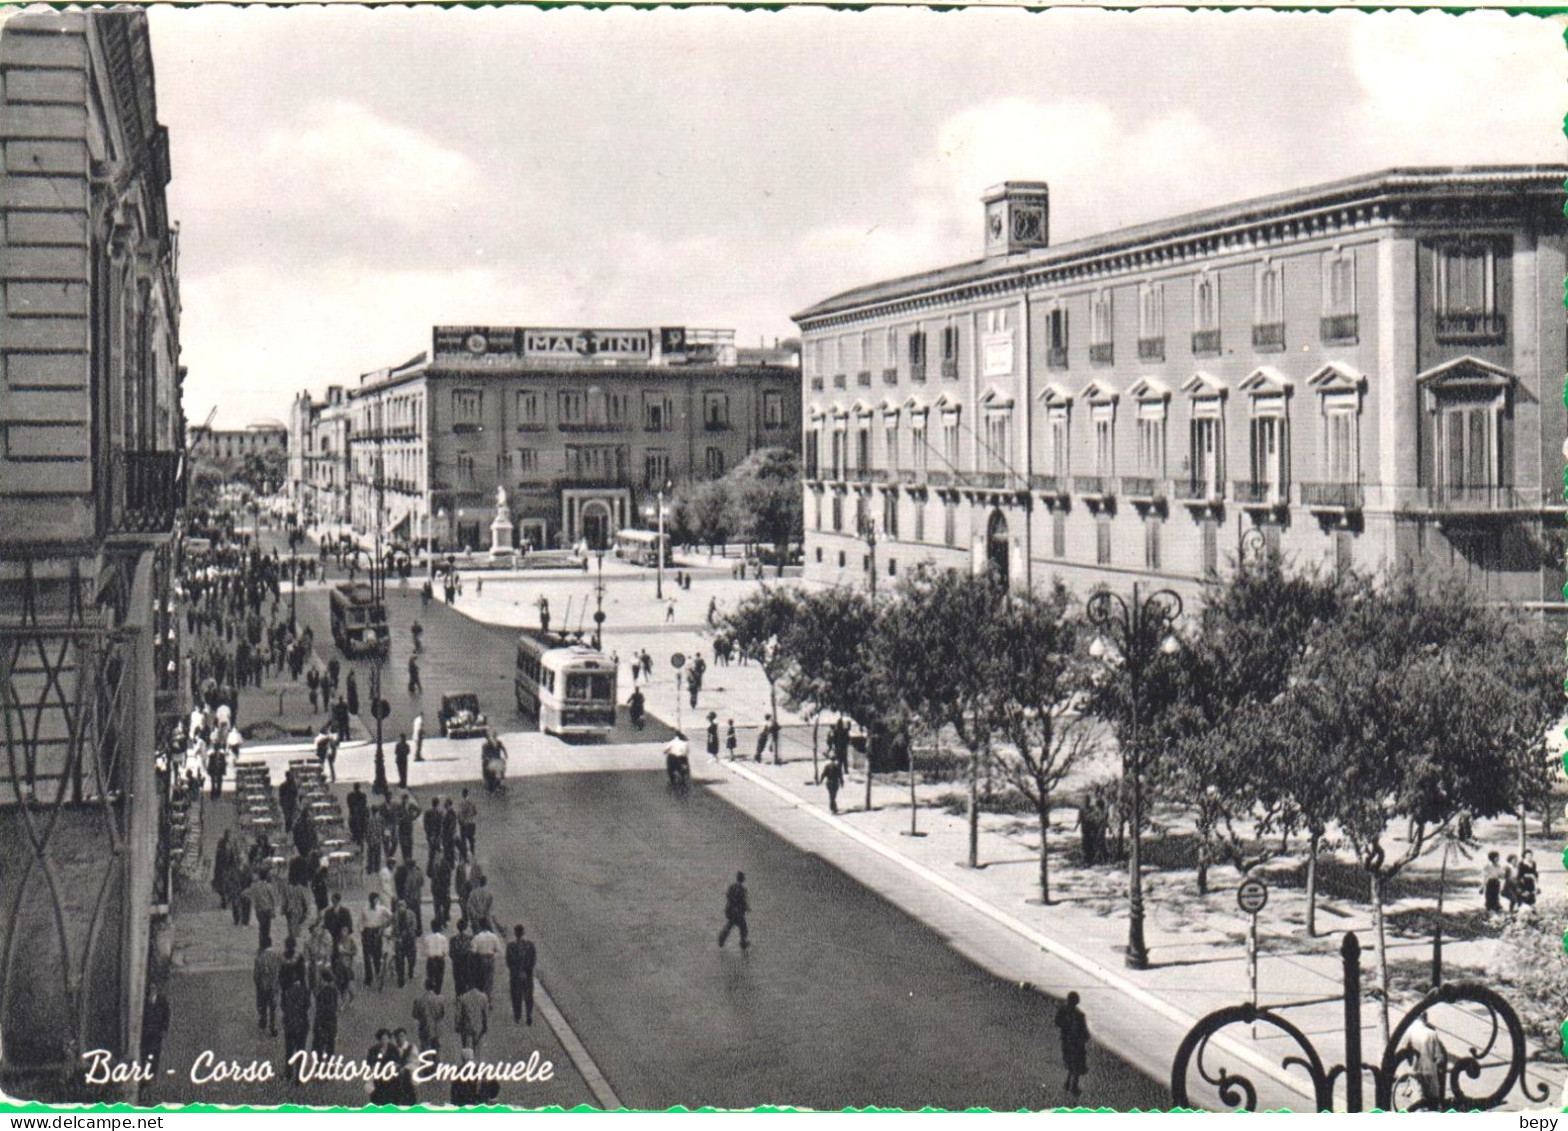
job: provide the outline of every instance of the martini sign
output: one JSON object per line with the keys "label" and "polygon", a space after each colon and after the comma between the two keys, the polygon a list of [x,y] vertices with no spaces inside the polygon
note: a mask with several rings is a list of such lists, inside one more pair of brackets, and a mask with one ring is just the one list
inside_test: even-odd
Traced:
{"label": "martini sign", "polygon": [[652,355],[652,332],[648,330],[588,329],[526,329],[523,333],[523,352],[525,356],[547,358],[582,358],[640,360]]}

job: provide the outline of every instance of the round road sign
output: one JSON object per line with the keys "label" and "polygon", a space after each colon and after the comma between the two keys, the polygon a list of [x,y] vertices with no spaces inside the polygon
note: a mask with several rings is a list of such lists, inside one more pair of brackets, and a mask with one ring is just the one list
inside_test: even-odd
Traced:
{"label": "round road sign", "polygon": [[676,652],[671,655],[671,664],[677,670],[682,668],[687,660],[683,652]]}
{"label": "round road sign", "polygon": [[1240,884],[1237,891],[1237,902],[1242,910],[1250,914],[1257,914],[1266,906],[1268,899],[1268,889],[1260,879],[1249,877]]}

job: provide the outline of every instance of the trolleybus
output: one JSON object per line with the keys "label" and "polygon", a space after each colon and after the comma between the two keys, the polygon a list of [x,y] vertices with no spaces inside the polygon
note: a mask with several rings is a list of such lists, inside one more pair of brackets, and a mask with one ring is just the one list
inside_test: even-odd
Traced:
{"label": "trolleybus", "polygon": [[582,643],[570,643],[557,636],[526,630],[518,636],[514,685],[518,712],[536,718],[540,732],[566,737],[605,738],[613,726],[616,718],[617,686],[616,665],[603,653]]}
{"label": "trolleybus", "polygon": [[334,641],[346,655],[386,654],[390,643],[390,635],[384,602],[376,600],[373,586],[367,582],[345,582],[337,585],[330,591],[331,613],[331,629]]}
{"label": "trolleybus", "polygon": [[615,554],[623,560],[642,566],[653,567],[658,564],[658,550],[662,543],[665,566],[671,565],[668,536],[654,531],[625,529],[618,532],[615,537]]}

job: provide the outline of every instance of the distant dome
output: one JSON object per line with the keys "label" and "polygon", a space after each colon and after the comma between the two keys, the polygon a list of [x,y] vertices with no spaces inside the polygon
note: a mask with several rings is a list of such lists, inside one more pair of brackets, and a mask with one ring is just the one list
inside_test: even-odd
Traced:
{"label": "distant dome", "polygon": [[283,422],[273,418],[260,418],[255,420],[247,426],[247,431],[287,431],[287,427]]}

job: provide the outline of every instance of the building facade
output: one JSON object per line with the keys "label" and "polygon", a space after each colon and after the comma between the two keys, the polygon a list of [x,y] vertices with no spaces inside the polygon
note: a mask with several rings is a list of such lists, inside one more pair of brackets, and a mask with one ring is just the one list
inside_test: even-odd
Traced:
{"label": "building facade", "polygon": [[336,526],[347,523],[350,510],[348,463],[349,403],[344,386],[329,386],[322,400],[313,399],[308,391],[302,391],[291,404],[288,441],[288,490],[290,501],[303,522]]}
{"label": "building facade", "polygon": [[1202,212],[1052,247],[1048,239],[1049,190],[1039,182],[1009,182],[984,195],[986,256],[978,261],[852,290],[802,311],[807,575],[826,582],[861,580],[870,567],[888,576],[919,561],[1000,570],[1017,586],[1060,577],[1078,591],[1145,580],[1191,589],[1259,541],[1294,561],[1370,570],[1409,559],[1455,568],[1501,602],[1561,608],[1565,341],[1563,167],[1399,169]]}
{"label": "building facade", "polygon": [[289,426],[277,420],[259,420],[241,429],[217,429],[202,425],[193,425],[189,430],[193,457],[211,460],[238,461],[252,455],[259,456],[289,453]]}
{"label": "building facade", "polygon": [[720,476],[761,447],[797,448],[801,434],[799,366],[793,351],[738,349],[731,331],[686,329],[578,329],[444,326],[434,328],[431,349],[403,366],[366,374],[349,396],[350,512],[354,529],[367,536],[379,528],[391,539],[448,550],[489,548],[498,487],[505,490],[518,546],[604,545],[622,528],[649,525],[660,486]]}
{"label": "building facade", "polygon": [[171,603],[176,510],[183,504],[184,421],[180,405],[178,244],[165,208],[170,169],[167,131],[159,124],[146,16],[140,11],[11,14],[0,31],[0,285],[4,291],[0,347],[0,704],[7,758],[0,807],[0,1088],[13,1097],[71,1098],[79,1049],[106,1048],[122,1061],[137,1060],[155,914],[168,901],[167,780],[154,765],[160,738],[179,716],[178,630]]}

